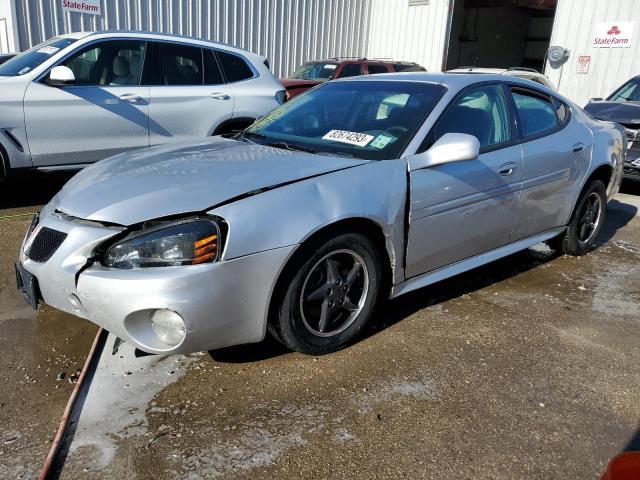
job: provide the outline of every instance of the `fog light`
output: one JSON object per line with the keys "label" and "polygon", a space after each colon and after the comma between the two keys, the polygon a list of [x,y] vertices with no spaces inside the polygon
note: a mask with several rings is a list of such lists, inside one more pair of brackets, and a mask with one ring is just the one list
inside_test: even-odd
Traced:
{"label": "fog light", "polygon": [[157,310],[152,314],[151,321],[151,326],[158,339],[170,346],[177,346],[182,342],[186,334],[186,327],[184,322],[180,315],[170,310]]}

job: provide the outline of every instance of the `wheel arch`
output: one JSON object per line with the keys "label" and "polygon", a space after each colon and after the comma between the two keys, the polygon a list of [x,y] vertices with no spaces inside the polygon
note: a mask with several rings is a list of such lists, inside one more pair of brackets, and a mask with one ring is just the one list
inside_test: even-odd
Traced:
{"label": "wheel arch", "polygon": [[341,219],[319,228],[306,237],[286,262],[279,274],[271,294],[267,308],[267,322],[271,321],[277,307],[279,295],[282,294],[285,283],[289,278],[291,266],[301,259],[306,252],[308,246],[318,241],[324,237],[345,233],[359,233],[368,237],[374,244],[381,258],[381,298],[387,298],[392,284],[393,272],[391,257],[382,226],[370,218],[364,217],[350,217]]}
{"label": "wheel arch", "polygon": [[586,176],[584,180],[577,190],[573,202],[568,218],[566,218],[565,225],[569,223],[580,200],[584,192],[594,180],[601,180],[604,184],[607,193],[609,193],[609,189],[615,180],[613,167],[607,163],[603,163],[598,166]]}
{"label": "wheel arch", "polygon": [[232,132],[234,130],[241,130],[251,125],[257,119],[250,117],[240,117],[236,118],[230,118],[225,120],[215,127],[211,135],[219,135]]}
{"label": "wheel arch", "polygon": [[593,180],[601,180],[604,184],[608,192],[611,183],[613,179],[614,170],[612,166],[608,164],[602,164],[597,167],[589,176],[582,187],[581,193]]}

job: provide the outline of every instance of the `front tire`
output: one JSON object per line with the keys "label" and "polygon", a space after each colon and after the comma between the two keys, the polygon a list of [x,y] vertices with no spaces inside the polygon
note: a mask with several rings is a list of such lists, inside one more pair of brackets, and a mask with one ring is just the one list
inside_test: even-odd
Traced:
{"label": "front tire", "polygon": [[607,200],[606,188],[603,182],[599,180],[593,180],[581,195],[577,203],[566,231],[548,243],[551,247],[571,256],[581,256],[593,249],[597,237],[605,220]]}
{"label": "front tire", "polygon": [[343,348],[354,340],[371,318],[379,296],[381,280],[381,262],[379,253],[371,240],[360,233],[344,233],[320,239],[307,245],[285,270],[280,294],[276,296],[277,308],[269,329],[273,336],[291,350],[313,355],[323,355]]}

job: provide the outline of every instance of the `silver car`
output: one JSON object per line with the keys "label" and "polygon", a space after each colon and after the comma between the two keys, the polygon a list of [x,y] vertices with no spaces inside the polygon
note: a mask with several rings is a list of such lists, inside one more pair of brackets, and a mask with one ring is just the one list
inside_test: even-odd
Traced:
{"label": "silver car", "polygon": [[193,140],[243,129],[284,101],[284,89],[271,73],[265,58],[233,47],[195,39],[161,34],[121,32],[75,33],[52,39],[0,65],[0,181],[10,169],[31,168],[45,169],[78,168],[121,152],[171,142]]}
{"label": "silver car", "polygon": [[96,164],[77,174],[35,218],[26,236],[17,266],[20,287],[34,307],[39,300],[102,326],[142,350],[154,353],[189,352],[263,340],[267,330],[291,349],[312,354],[327,353],[349,344],[370,320],[380,298],[399,296],[547,240],[569,255],[582,255],[591,249],[603,223],[607,201],[619,187],[625,150],[622,132],[614,125],[591,120],[578,106],[554,92],[525,80],[498,75],[398,73],[329,82],[273,110],[234,139],[217,138],[119,155]]}

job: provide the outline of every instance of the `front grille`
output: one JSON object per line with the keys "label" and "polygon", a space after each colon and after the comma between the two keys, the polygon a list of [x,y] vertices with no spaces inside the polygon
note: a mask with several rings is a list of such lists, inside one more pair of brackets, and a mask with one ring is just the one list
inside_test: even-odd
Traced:
{"label": "front grille", "polygon": [[50,259],[66,238],[68,234],[45,227],[42,227],[38,232],[28,248],[26,253],[27,257],[36,262],[43,263]]}
{"label": "front grille", "polygon": [[635,140],[629,145],[628,149],[631,150],[636,151],[640,151],[640,140]]}

